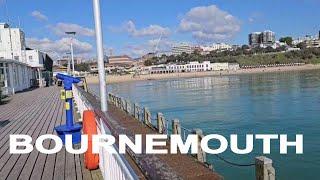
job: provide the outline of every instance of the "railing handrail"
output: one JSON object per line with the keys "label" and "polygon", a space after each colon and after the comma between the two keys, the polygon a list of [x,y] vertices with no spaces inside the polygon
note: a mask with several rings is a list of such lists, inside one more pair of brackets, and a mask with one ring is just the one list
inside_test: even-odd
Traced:
{"label": "railing handrail", "polygon": [[[113,153],[115,154],[110,154],[118,164],[118,165],[122,172],[125,177],[125,180],[129,179],[130,180],[135,180],[139,179],[137,175],[130,165],[128,161],[125,159],[124,155],[117,153]],[[78,87],[77,86],[73,86],[74,95],[75,101],[77,105],[81,115],[81,117],[84,110],[97,110],[84,95],[84,91]],[[112,134],[112,132],[109,127],[106,123],[104,119],[107,119],[100,113],[95,113],[96,115],[96,120],[98,127],[98,128],[101,132],[102,133],[108,134]],[[115,149],[115,152],[119,152],[117,147],[115,144],[111,146]],[[98,157],[105,155],[100,153],[99,152],[100,156]],[[120,177],[116,178],[119,179],[123,179]],[[110,170],[112,169],[106,169],[106,171]],[[105,179],[111,177],[104,177]],[[80,111],[79,107],[80,108],[82,109]]]}

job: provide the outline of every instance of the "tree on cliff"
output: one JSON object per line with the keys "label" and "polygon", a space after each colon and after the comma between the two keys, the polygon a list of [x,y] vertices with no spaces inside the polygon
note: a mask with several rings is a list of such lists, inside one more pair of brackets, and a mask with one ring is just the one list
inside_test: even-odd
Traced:
{"label": "tree on cliff", "polygon": [[283,37],[279,39],[279,41],[285,43],[290,46],[292,46],[293,38],[288,36],[287,37]]}

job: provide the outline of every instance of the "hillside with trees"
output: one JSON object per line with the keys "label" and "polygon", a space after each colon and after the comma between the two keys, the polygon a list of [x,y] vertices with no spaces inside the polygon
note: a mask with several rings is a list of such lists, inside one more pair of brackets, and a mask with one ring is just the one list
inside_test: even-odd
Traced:
{"label": "hillside with trees", "polygon": [[[198,51],[191,54],[183,53],[177,56],[168,56],[154,57],[145,61],[146,66],[162,64],[175,63],[179,64],[186,63],[193,61],[197,61],[201,62],[205,61],[216,62],[223,62],[238,63],[242,66],[256,65],[279,64],[296,63],[300,63],[313,64],[320,63],[320,48],[306,48],[301,43],[301,50],[285,52],[285,47],[281,47],[276,49],[270,48],[257,48],[249,49],[249,47],[245,45],[238,49],[233,51],[225,51],[221,52],[213,51],[206,55],[201,55]],[[290,41],[290,39],[287,39],[283,41]]]}

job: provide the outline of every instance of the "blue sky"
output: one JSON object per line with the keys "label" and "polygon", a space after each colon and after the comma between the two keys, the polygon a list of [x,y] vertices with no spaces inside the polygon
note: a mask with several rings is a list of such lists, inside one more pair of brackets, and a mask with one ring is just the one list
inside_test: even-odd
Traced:
{"label": "blue sky", "polygon": [[[127,54],[133,56],[137,56],[153,50],[158,38],[162,36],[159,46],[160,51],[167,49],[173,44],[179,42],[187,42],[195,44],[209,44],[217,42],[224,42],[234,44],[246,44],[248,33],[268,29],[276,32],[277,38],[288,35],[295,37],[311,34],[316,34],[320,28],[319,20],[320,14],[320,0],[210,0],[163,0],[159,1],[145,0],[101,0],[101,8],[103,19],[103,28],[105,49],[113,49],[113,54]],[[95,53],[94,29],[92,10],[92,0],[30,0],[26,1],[18,0],[0,0],[0,21],[7,21],[9,16],[12,26],[18,26],[19,22],[25,32],[29,46],[42,49],[47,51],[52,50],[61,55],[68,51],[68,39],[63,33],[67,28],[78,32],[75,44],[75,50],[78,56],[92,57]],[[7,5],[8,12],[6,14],[5,1]]]}

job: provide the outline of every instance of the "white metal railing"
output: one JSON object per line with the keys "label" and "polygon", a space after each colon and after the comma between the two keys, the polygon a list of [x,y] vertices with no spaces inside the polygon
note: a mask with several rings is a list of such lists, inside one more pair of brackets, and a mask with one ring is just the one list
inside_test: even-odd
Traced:
{"label": "white metal railing", "polygon": [[[116,153],[117,154],[112,154],[104,149],[105,148],[101,147],[99,153],[99,167],[103,176],[105,180],[109,179],[114,180],[134,180],[138,179],[138,177],[122,154]],[[78,89],[78,88],[79,87],[73,86],[73,94],[74,100],[82,119],[83,113],[86,110],[93,110],[92,106],[91,105],[82,94]],[[103,121],[103,120],[98,117],[96,117],[97,126],[98,132],[98,134],[111,134],[110,130]],[[119,152],[116,146],[117,145],[113,145],[115,152]]]}
{"label": "white metal railing", "polygon": [[88,101],[86,101],[82,94],[79,91],[76,86],[73,86],[73,93],[74,101],[77,107],[78,111],[78,113],[79,113],[81,117],[80,121],[82,121],[83,117],[83,112],[86,110],[90,110],[94,109],[92,107]]}

